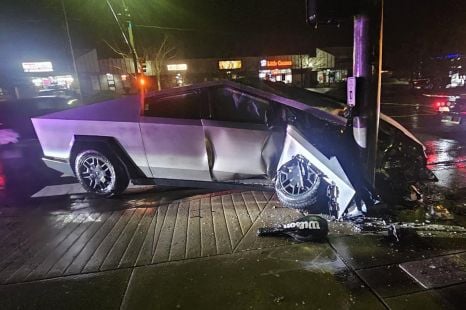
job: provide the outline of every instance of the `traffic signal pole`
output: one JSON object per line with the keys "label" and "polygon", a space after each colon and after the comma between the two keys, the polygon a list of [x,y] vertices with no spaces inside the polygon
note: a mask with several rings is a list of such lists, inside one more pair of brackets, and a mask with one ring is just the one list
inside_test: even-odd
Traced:
{"label": "traffic signal pole", "polygon": [[139,74],[138,69],[137,54],[133,44],[132,45],[125,32],[125,31],[122,26],[118,17],[109,0],[105,0],[108,6],[111,11],[114,18],[118,26],[124,40],[128,47],[129,47],[131,55],[132,55],[135,73],[136,77]]}
{"label": "traffic signal pole", "polygon": [[121,24],[117,14],[113,8],[109,0],[105,0],[118,26],[123,38],[125,42],[129,48],[132,56],[134,66],[135,76],[135,81],[137,86],[140,90],[140,105],[142,110],[144,102],[145,94],[145,81],[143,78],[143,73],[139,74],[138,58],[137,53],[134,42],[134,37],[132,29],[132,25],[128,8],[124,0],[121,1],[123,6],[125,17],[127,18],[128,26],[128,37]]}
{"label": "traffic signal pole", "polygon": [[61,6],[64,18],[65,25],[68,42],[70,51],[70,54],[72,59],[73,69],[76,81],[77,87],[79,91],[79,94],[81,103],[83,103],[83,96],[79,79],[79,77],[74,50],[71,37],[68,19],[66,8],[64,1],[65,0],[61,0]]}
{"label": "traffic signal pole", "polygon": [[353,75],[358,79],[358,91],[356,95],[356,104],[353,122],[353,128],[357,128],[362,134],[359,140],[355,139],[361,151],[361,159],[364,164],[365,178],[372,186],[375,182],[376,161],[380,111],[381,89],[382,50],[383,36],[383,0],[367,0],[360,13],[354,17],[354,39],[353,62]]}

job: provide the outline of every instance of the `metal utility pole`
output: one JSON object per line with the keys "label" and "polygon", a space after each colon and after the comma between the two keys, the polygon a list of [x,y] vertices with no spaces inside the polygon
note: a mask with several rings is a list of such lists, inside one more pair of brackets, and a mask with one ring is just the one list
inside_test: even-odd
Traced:
{"label": "metal utility pole", "polygon": [[352,127],[357,128],[363,132],[360,140],[356,139],[362,151],[361,154],[365,170],[365,178],[370,184],[374,185],[375,179],[376,161],[378,134],[380,111],[381,84],[382,48],[383,36],[383,0],[366,0],[360,13],[354,17],[354,40],[353,63],[353,74],[358,80],[358,87],[361,91],[357,92],[356,103],[356,111]]}
{"label": "metal utility pole", "polygon": [[136,49],[135,48],[133,31],[132,26],[131,16],[128,8],[126,4],[125,0],[122,0],[122,3],[124,12],[124,16],[126,17],[128,25],[129,42],[133,50],[137,57]]}
{"label": "metal utility pole", "polygon": [[64,17],[66,31],[70,50],[70,52],[72,60],[74,73],[79,91],[79,97],[80,95],[81,104],[83,101],[82,93],[81,91],[78,72],[74,52],[69,26],[66,9],[64,2],[64,0],[61,0],[61,4]]}
{"label": "metal utility pole", "polygon": [[144,72],[142,69],[139,73],[137,64],[138,58],[137,52],[135,47],[133,31],[132,27],[131,16],[128,8],[126,4],[125,0],[122,0],[122,3],[124,12],[124,16],[126,19],[127,24],[128,22],[128,27],[129,43],[133,52],[133,60],[135,63],[136,76],[139,83],[140,91],[139,101],[141,109],[145,108],[144,107],[145,91],[146,84],[145,86]]}
{"label": "metal utility pole", "polygon": [[[109,0],[106,0],[106,2],[111,11],[114,18],[118,26],[123,38],[125,42],[129,48],[132,55],[134,66],[135,71],[135,75],[137,76],[139,72],[138,67],[137,55],[136,51],[134,47],[134,43],[129,40],[127,35],[120,22],[118,17]],[[130,33],[130,38],[132,38],[132,29]],[[127,10],[126,6],[125,4],[125,9]]]}

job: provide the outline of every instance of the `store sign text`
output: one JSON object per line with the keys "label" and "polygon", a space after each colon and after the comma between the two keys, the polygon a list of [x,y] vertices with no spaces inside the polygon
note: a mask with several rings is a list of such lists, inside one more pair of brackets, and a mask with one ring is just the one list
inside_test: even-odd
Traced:
{"label": "store sign text", "polygon": [[170,71],[186,71],[187,69],[187,64],[170,64],[168,65],[167,66],[167,70]]}
{"label": "store sign text", "polygon": [[240,60],[233,60],[229,61],[219,61],[219,69],[222,70],[241,69],[242,67],[242,61]]}
{"label": "store sign text", "polygon": [[290,60],[262,60],[261,62],[261,66],[264,67],[291,67],[292,65],[292,61]]}
{"label": "store sign text", "polygon": [[53,67],[51,62],[47,61],[48,62],[23,62],[22,65],[24,72],[53,72]]}

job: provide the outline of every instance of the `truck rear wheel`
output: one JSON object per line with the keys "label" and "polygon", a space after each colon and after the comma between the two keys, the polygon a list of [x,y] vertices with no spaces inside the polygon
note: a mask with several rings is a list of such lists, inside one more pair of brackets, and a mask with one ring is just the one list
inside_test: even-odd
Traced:
{"label": "truck rear wheel", "polygon": [[81,184],[86,191],[101,196],[108,197],[122,193],[127,187],[129,183],[129,177],[123,162],[115,155],[105,151],[89,149],[78,153],[75,162],[75,172],[78,179]]}

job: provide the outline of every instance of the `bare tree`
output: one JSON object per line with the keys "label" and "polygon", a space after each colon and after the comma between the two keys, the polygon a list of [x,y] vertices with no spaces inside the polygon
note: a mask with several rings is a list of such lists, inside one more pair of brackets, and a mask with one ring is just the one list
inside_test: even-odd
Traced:
{"label": "bare tree", "polygon": [[157,80],[157,89],[161,91],[161,75],[163,68],[166,64],[168,60],[175,58],[176,54],[176,47],[170,42],[169,37],[165,34],[161,42],[158,47],[154,46],[143,48],[143,54],[146,61],[151,61],[153,65],[153,69]]}
{"label": "bare tree", "polygon": [[[168,35],[164,34],[160,44],[154,45],[145,44],[139,41],[139,45],[136,49],[139,51],[138,54],[143,56],[144,60],[150,64],[151,64],[152,71],[155,75],[157,80],[157,90],[161,90],[161,76],[164,67],[168,61],[176,57],[176,48],[170,39]],[[104,41],[114,53],[126,59],[131,59],[131,54],[120,49],[114,44]]]}

